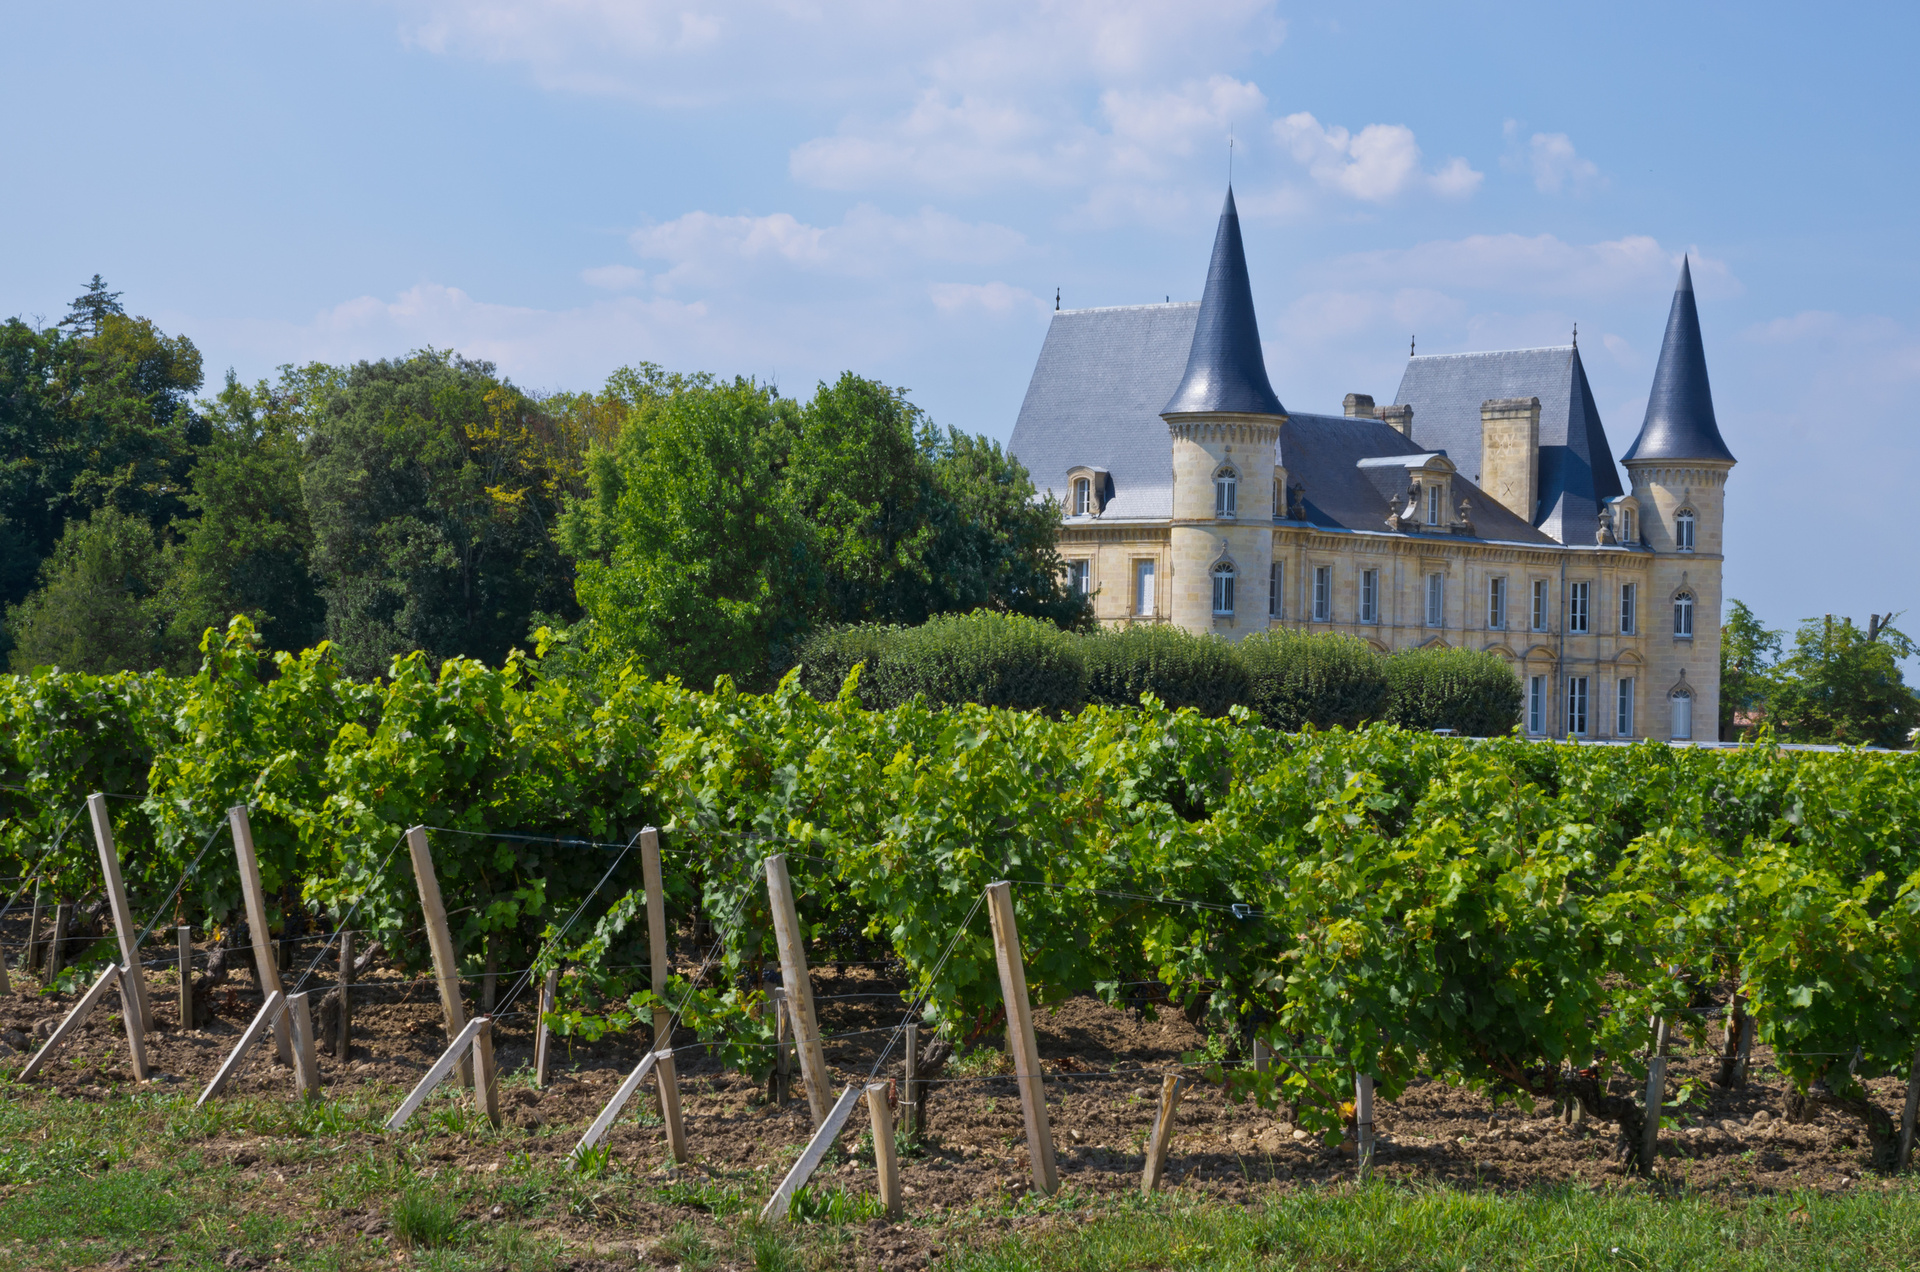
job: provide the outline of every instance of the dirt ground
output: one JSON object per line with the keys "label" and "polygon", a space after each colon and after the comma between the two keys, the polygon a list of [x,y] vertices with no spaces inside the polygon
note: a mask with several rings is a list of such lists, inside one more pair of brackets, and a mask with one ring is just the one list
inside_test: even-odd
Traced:
{"label": "dirt ground", "polygon": [[[1137,1189],[1162,1075],[1204,1041],[1176,1012],[1151,1021],[1084,997],[1035,1015],[1062,1184],[1092,1195]],[[1676,1111],[1684,1126],[1662,1134],[1659,1175],[1671,1185],[1740,1192],[1867,1187],[1868,1147],[1860,1125],[1823,1110],[1809,1125],[1787,1125],[1782,1116],[1784,1087],[1761,1048],[1750,1085],[1728,1092],[1711,1084],[1718,1060],[1681,1049],[1671,1065],[1668,1096],[1694,1078],[1694,1102]],[[1596,1186],[1626,1182],[1611,1125],[1565,1126],[1544,1105],[1531,1117],[1429,1081],[1376,1108],[1379,1177],[1509,1189],[1563,1183]],[[1027,1190],[1027,1149],[1014,1080],[963,1072],[937,1084],[928,1105],[928,1141],[901,1164],[910,1223],[874,1222],[858,1233],[853,1252],[857,1266],[920,1267],[938,1257],[950,1226],[965,1217],[969,1231],[1018,1221],[978,1213]],[[462,1145],[450,1137],[437,1141],[440,1156],[466,1170],[497,1170],[509,1153],[561,1160],[644,1050],[631,1038],[576,1045],[555,1038],[552,1081],[543,1091],[512,1075],[532,1064],[532,1016],[523,1009],[501,1016],[495,1033],[508,1135]],[[1219,1088],[1197,1082],[1182,1099],[1168,1165],[1167,1185],[1233,1202],[1271,1190],[1352,1178],[1352,1148],[1328,1149],[1269,1110],[1227,1101]],[[752,1171],[783,1173],[811,1133],[800,1084],[784,1108],[768,1103],[766,1088],[695,1050],[680,1053],[679,1072],[692,1162],[676,1178],[736,1183]],[[355,987],[351,1055],[320,1057],[329,1089],[376,1084],[399,1091],[411,1087],[446,1045],[444,1024],[432,984],[377,970]],[[158,1025],[146,1043],[156,1082],[194,1091],[205,1085],[261,1001],[244,966],[216,995],[217,1020],[207,1029],[179,1029],[173,973],[153,970],[147,977]],[[131,1083],[115,994],[36,1086],[65,1098],[96,1099]],[[823,1035],[892,1028],[902,1009],[895,988],[858,967],[816,969],[814,979]],[[19,976],[13,994],[0,999],[0,1062],[15,1069],[78,998],[70,994],[39,994]],[[665,1172],[664,1136],[649,1098],[637,1096],[606,1140],[626,1170]],[[699,1210],[665,1202],[622,1217],[619,1229],[628,1259]],[[230,1089],[236,1093],[292,1094],[291,1072],[273,1061],[271,1042],[260,1045]],[[827,1044],[828,1059],[842,1080],[865,1080],[882,1034],[868,1033]],[[242,1168],[273,1170],[271,1144],[237,1139],[206,1146]],[[850,1162],[826,1167],[814,1184],[871,1191],[872,1166]],[[1903,1094],[1900,1083],[1881,1081],[1873,1096],[1897,1116]],[[607,1232],[587,1217],[563,1237],[593,1245]],[[341,1230],[374,1231],[377,1216],[341,1212]],[[850,1146],[868,1124],[861,1109],[841,1141]],[[899,1077],[898,1050],[880,1078]]]}

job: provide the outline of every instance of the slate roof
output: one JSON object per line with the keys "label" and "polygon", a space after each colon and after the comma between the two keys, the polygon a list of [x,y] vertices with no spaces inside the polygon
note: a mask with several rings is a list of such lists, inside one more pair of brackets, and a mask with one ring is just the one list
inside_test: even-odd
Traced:
{"label": "slate roof", "polygon": [[1263,356],[1235,202],[1229,186],[1219,220],[1209,268],[1184,374],[1160,414],[1167,415],[1227,412],[1280,415],[1286,413],[1271,386]]}
{"label": "slate roof", "polygon": [[1172,516],[1172,462],[1169,429],[1158,413],[1183,375],[1201,306],[1186,302],[1055,312],[1008,446],[1028,470],[1037,488],[1066,501],[1068,469],[1079,465],[1107,469],[1111,476],[1112,494],[1102,514],[1105,519],[1164,519]]}
{"label": "slate roof", "polygon": [[1719,432],[1713,406],[1689,264],[1684,260],[1676,289],[1642,428],[1624,458],[1649,460],[1696,459],[1735,461]]}
{"label": "slate roof", "polygon": [[1490,399],[1539,397],[1541,401],[1537,486],[1541,500],[1530,521],[1535,527],[1562,543],[1593,544],[1601,503],[1624,492],[1576,345],[1539,349],[1413,357],[1408,362],[1394,402],[1413,406],[1413,440],[1425,448],[1445,451],[1464,476],[1477,482],[1481,473],[1481,403]]}

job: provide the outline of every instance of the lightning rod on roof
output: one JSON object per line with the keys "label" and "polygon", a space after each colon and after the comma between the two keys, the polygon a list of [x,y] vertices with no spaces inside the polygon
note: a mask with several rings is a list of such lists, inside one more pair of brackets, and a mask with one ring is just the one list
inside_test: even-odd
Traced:
{"label": "lightning rod on roof", "polygon": [[1410,341],[1409,354],[1410,358],[1415,356],[1416,340],[1416,336],[1410,334]]}
{"label": "lightning rod on roof", "polygon": [[1060,288],[1056,287],[1056,311],[1059,311],[1061,307],[1061,295]]}
{"label": "lightning rod on roof", "polygon": [[1578,335],[1578,326],[1577,321],[1573,323],[1572,340],[1573,347],[1577,349]]}

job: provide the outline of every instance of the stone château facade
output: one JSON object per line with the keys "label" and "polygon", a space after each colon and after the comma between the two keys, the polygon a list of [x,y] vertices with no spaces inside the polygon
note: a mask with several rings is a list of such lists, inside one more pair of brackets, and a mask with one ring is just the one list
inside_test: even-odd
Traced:
{"label": "stone ch\u00e2teau facade", "polygon": [[1576,347],[1410,357],[1393,405],[1350,393],[1340,416],[1287,412],[1267,379],[1233,196],[1228,193],[1201,302],[1055,312],[1009,448],[1065,507],[1060,545],[1073,585],[1089,593],[1101,623],[1168,623],[1233,639],[1273,626],[1347,632],[1385,651],[1435,644],[1490,650],[1508,662],[1525,687],[1525,727],[1535,735],[1712,740],[1717,722],[1724,484],[1734,463],[1714,416],[1690,273],[1683,263],[1644,424],[1618,472]]}

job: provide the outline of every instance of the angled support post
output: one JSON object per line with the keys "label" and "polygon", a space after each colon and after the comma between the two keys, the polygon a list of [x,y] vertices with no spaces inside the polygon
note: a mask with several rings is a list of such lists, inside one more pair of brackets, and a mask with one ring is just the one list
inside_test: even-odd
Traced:
{"label": "angled support post", "polygon": [[786,1221],[793,1196],[805,1183],[821,1162],[845,1126],[858,1102],[862,1092],[861,1086],[850,1084],[830,1109],[807,1146],[759,1214],[762,1223]]}
{"label": "angled support post", "polygon": [[285,1010],[285,996],[278,990],[268,991],[267,997],[260,1010],[243,1031],[241,1036],[196,1102],[197,1107],[218,1096],[240,1067],[248,1051],[266,1030],[277,1025]]}
{"label": "angled support post", "polygon": [[785,854],[777,854],[766,859],[767,884],[786,993],[786,1001],[795,1031],[802,1075],[816,1128],[821,1126],[833,1107],[827,1102],[830,1077],[819,1036],[804,945]]}
{"label": "angled support post", "polygon": [[65,1044],[72,1035],[94,1010],[105,993],[117,983],[121,972],[118,964],[109,964],[20,1072],[19,1079],[24,1081],[34,1077]]}
{"label": "angled support post", "polygon": [[1035,1188],[1044,1196],[1051,1196],[1058,1188],[1057,1169],[1046,1104],[1045,1082],[1040,1065],[1021,946],[1009,882],[1001,881],[988,885],[987,895],[1006,1010],[1009,1048],[1013,1055],[1027,1133],[1031,1169]]}
{"label": "angled support post", "polygon": [[[449,1039],[460,1035],[467,1024],[458,974],[458,961],[440,892],[425,826],[414,826],[407,831],[408,845],[422,903],[428,937]],[[473,1086],[472,1066],[463,1053],[460,1062],[460,1082],[469,1089]]]}
{"label": "angled support post", "polygon": [[478,1017],[463,1027],[386,1123],[385,1129],[392,1131],[402,1128],[436,1087],[466,1056],[482,1026],[489,1020],[485,1017]]}
{"label": "angled support post", "polygon": [[575,1157],[597,1143],[612,1125],[627,1102],[658,1063],[659,1053],[649,1052],[623,1082],[577,1143],[572,1153]]}
{"label": "angled support post", "polygon": [[669,970],[662,869],[658,830],[648,825],[639,833],[646,900],[653,993],[657,1001],[653,1016],[652,1045],[658,1060],[655,1074],[670,1155],[676,1164],[689,1160],[672,1046],[672,1014],[663,1005],[667,999]]}
{"label": "angled support post", "polygon": [[[257,974],[257,985],[264,998],[274,994],[284,994],[275,951],[269,936],[263,889],[247,809],[243,803],[228,810]],[[276,1053],[281,1063],[291,1066],[293,1060],[290,1027],[283,1014],[276,1017],[273,1023]]]}
{"label": "angled support post", "polygon": [[138,1008],[137,1016],[143,1032],[153,1029],[153,1016],[136,943],[138,933],[129,906],[105,795],[97,792],[88,797],[88,807],[127,982],[123,993],[131,991]]}

